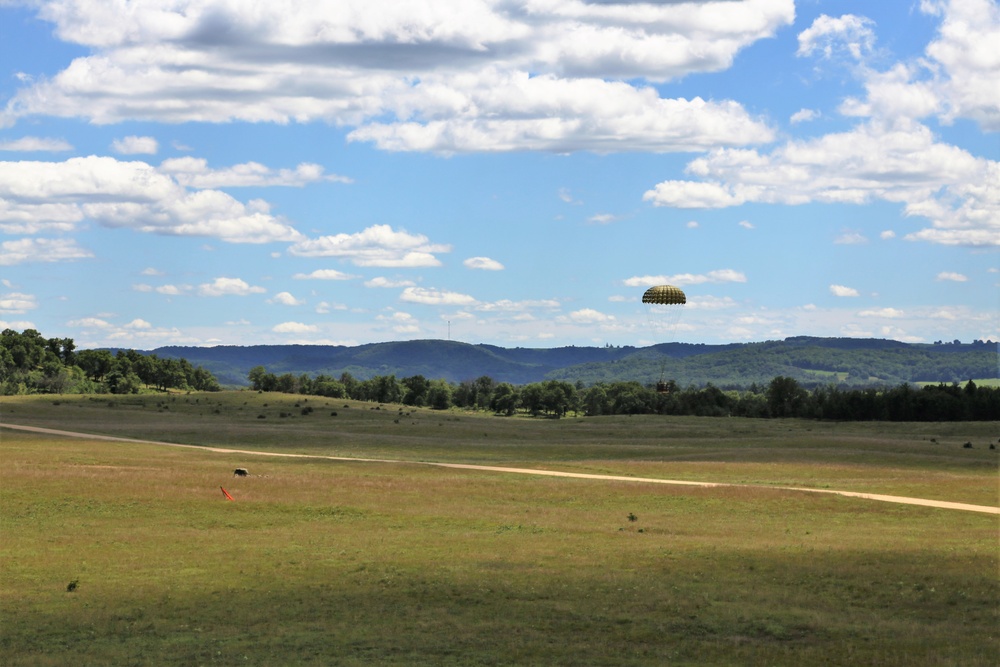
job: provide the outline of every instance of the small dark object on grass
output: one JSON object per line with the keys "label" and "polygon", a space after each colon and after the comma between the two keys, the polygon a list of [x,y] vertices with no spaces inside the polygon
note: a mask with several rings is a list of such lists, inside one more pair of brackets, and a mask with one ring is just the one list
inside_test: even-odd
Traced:
{"label": "small dark object on grass", "polygon": [[991,450],[995,450],[996,448],[996,446],[995,445],[991,443],[989,446],[990,451]]}
{"label": "small dark object on grass", "polygon": [[336,411],[332,411],[330,414],[331,417],[335,417],[339,415],[338,414]]}
{"label": "small dark object on grass", "polygon": [[637,516],[630,512],[627,517],[630,522],[634,522],[637,521]]}
{"label": "small dark object on grass", "polygon": [[247,477],[249,474],[247,468],[236,468],[233,473],[233,476]]}
{"label": "small dark object on grass", "polygon": [[969,449],[973,448],[973,444],[972,443],[967,441],[963,446],[963,448]]}
{"label": "small dark object on grass", "polygon": [[75,592],[78,586],[79,580],[75,579],[68,583],[66,588],[67,592]]}

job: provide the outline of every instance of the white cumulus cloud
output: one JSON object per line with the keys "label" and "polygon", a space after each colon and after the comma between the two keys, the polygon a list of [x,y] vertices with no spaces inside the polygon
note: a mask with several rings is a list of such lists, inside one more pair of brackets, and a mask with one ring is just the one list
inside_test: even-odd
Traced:
{"label": "white cumulus cloud", "polygon": [[38,307],[37,301],[35,296],[30,294],[15,292],[0,295],[0,314],[22,314]]}
{"label": "white cumulus cloud", "polygon": [[859,292],[853,288],[841,285],[831,284],[829,288],[831,293],[835,296],[840,297],[855,297],[859,296]]}
{"label": "white cumulus cloud", "polygon": [[296,298],[288,291],[278,293],[272,298],[267,301],[270,303],[291,306],[296,306],[301,305],[305,302]]}
{"label": "white cumulus cloud", "polygon": [[838,17],[832,17],[824,14],[815,19],[809,28],[798,35],[799,48],[796,55],[807,56],[818,50],[824,58],[831,58],[844,49],[855,60],[860,60],[872,52],[875,43],[874,21],[866,17],[849,14]]}
{"label": "white cumulus cloud", "polygon": [[505,268],[503,264],[497,261],[487,257],[472,257],[463,261],[463,265],[469,269],[473,269],[493,271],[499,271]]}
{"label": "white cumulus cloud", "polygon": [[169,122],[327,122],[355,128],[350,139],[373,142],[382,149],[447,152],[524,150],[671,151],[768,141],[774,133],[735,102],[661,98],[651,84],[729,68],[741,50],[791,24],[795,16],[794,0],[706,0],[685,3],[474,0],[407,1],[321,0],[305,4],[289,0],[251,4],[218,0],[130,3],[128,10],[90,0],[40,0],[32,5],[60,38],[91,50],[48,78],[23,77],[23,86],[0,112],[0,126],[35,114],[83,118],[99,125],[134,120]]}
{"label": "white cumulus cloud", "polygon": [[320,329],[315,325],[306,324],[297,322],[284,322],[273,327],[272,330],[277,333],[293,333],[297,334],[306,333],[312,333],[316,332]]}
{"label": "white cumulus cloud", "polygon": [[244,296],[257,293],[263,293],[267,291],[262,287],[252,286],[240,278],[219,277],[211,283],[206,283],[199,286],[198,293],[203,296],[217,297],[222,296]]}
{"label": "white cumulus cloud", "polygon": [[626,286],[633,287],[648,287],[663,284],[682,286],[709,283],[726,283],[730,282],[745,283],[747,279],[744,273],[731,269],[721,269],[710,271],[704,274],[693,274],[689,273],[668,275],[656,275],[634,276],[623,281]]}
{"label": "white cumulus cloud", "polygon": [[395,230],[388,225],[375,225],[353,235],[344,233],[300,241],[288,249],[292,255],[307,257],[337,257],[346,259],[359,266],[392,267],[433,267],[442,265],[435,254],[451,252],[451,245],[431,243],[425,235],[412,234],[404,230]]}
{"label": "white cumulus cloud", "polygon": [[296,230],[270,213],[266,202],[257,199],[244,203],[219,190],[189,190],[143,161],[122,161],[109,157],[90,156],[71,158],[62,162],[25,161],[0,163],[0,232],[34,234],[47,230],[70,231],[84,220],[92,220],[107,228],[125,228],[162,235],[215,237],[233,243],[258,243],[299,240],[301,236]]}
{"label": "white cumulus cloud", "polygon": [[928,218],[933,226],[907,235],[908,239],[955,245],[1000,246],[1000,162],[976,157],[961,148],[938,142],[927,127],[911,120],[888,123],[872,120],[847,131],[810,139],[789,141],[767,154],[748,149],[718,149],[690,162],[685,171],[704,180],[666,180],[645,193],[644,199],[656,205],[683,208],[721,208],[750,202],[792,205],[812,202],[862,204],[883,201],[902,204],[905,216]]}
{"label": "white cumulus cloud", "polygon": [[133,135],[114,140],[111,147],[114,152],[125,155],[144,154],[156,154],[159,148],[158,142],[154,137]]}
{"label": "white cumulus cloud", "polygon": [[322,280],[351,280],[358,277],[333,269],[319,269],[307,274],[303,273],[298,273],[293,276],[294,279],[305,280],[309,279]]}
{"label": "white cumulus cloud", "polygon": [[62,139],[45,138],[26,136],[18,139],[0,141],[0,151],[21,152],[61,152],[73,150],[73,145]]}
{"label": "white cumulus cloud", "polygon": [[94,257],[92,252],[77,245],[74,239],[65,239],[26,238],[13,241],[5,241],[0,244],[0,266],[36,262],[48,263],[70,261]]}
{"label": "white cumulus cloud", "polygon": [[321,165],[310,163],[301,163],[294,169],[273,169],[257,162],[251,162],[235,165],[221,169],[210,169],[205,158],[183,157],[164,160],[158,169],[161,173],[168,174],[183,186],[200,189],[231,187],[253,187],[282,186],[301,187],[313,182],[330,181],[349,183],[353,181],[349,178],[333,174],[327,175]]}
{"label": "white cumulus cloud", "polygon": [[416,285],[412,280],[399,279],[394,280],[380,276],[371,279],[364,282],[364,286],[371,288],[390,288],[411,287]]}
{"label": "white cumulus cloud", "polygon": [[476,300],[472,297],[468,295],[450,291],[415,287],[406,287],[400,295],[401,301],[430,305],[466,306],[475,304]]}

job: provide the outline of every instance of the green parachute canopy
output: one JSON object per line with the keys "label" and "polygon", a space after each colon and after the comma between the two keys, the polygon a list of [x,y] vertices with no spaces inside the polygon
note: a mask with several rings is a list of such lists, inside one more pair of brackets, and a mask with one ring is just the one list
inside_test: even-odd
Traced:
{"label": "green parachute canopy", "polygon": [[647,304],[670,305],[681,305],[686,304],[686,294],[680,289],[671,285],[659,285],[648,288],[642,298],[642,302]]}

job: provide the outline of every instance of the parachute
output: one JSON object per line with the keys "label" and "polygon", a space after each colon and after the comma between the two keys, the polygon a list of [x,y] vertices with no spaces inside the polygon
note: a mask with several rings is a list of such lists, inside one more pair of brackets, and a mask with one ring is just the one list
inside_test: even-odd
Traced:
{"label": "parachute", "polygon": [[[671,342],[676,327],[682,310],[679,306],[686,304],[686,295],[680,288],[670,285],[657,285],[647,289],[642,297],[642,303],[647,305],[647,313],[651,326],[655,329],[660,342]],[[667,394],[670,390],[671,384],[664,381],[664,373],[666,362],[666,356],[661,363],[660,378],[657,384],[657,392]]]}
{"label": "parachute", "polygon": [[671,285],[659,285],[651,287],[645,291],[642,298],[642,302],[647,304],[670,305],[681,305],[686,304],[686,294],[680,289]]}

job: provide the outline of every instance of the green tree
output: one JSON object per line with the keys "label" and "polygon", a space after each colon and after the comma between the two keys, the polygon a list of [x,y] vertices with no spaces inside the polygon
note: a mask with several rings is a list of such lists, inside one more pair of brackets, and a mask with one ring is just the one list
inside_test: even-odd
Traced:
{"label": "green tree", "polygon": [[443,380],[438,379],[430,382],[428,390],[428,404],[432,409],[441,410],[445,410],[452,406],[452,388],[450,384]]}
{"label": "green tree", "polygon": [[264,366],[259,365],[253,367],[249,372],[248,376],[252,389],[258,391],[274,391],[277,381],[277,377],[273,374],[268,372]]}
{"label": "green tree", "polygon": [[772,417],[794,417],[799,415],[799,411],[806,400],[807,392],[799,385],[798,381],[790,377],[779,376],[774,378],[768,386],[767,395],[768,408]]}
{"label": "green tree", "polygon": [[490,408],[494,391],[497,384],[491,376],[483,375],[476,379],[474,383],[475,391],[475,405],[478,409],[485,410]]}
{"label": "green tree", "polygon": [[422,375],[415,375],[403,379],[402,382],[404,389],[404,393],[402,398],[402,402],[407,405],[419,407],[426,405],[430,386],[430,382]]}
{"label": "green tree", "polygon": [[512,416],[516,411],[519,404],[519,390],[510,383],[503,382],[498,384],[494,389],[489,407],[497,414],[502,414],[508,416]]}

